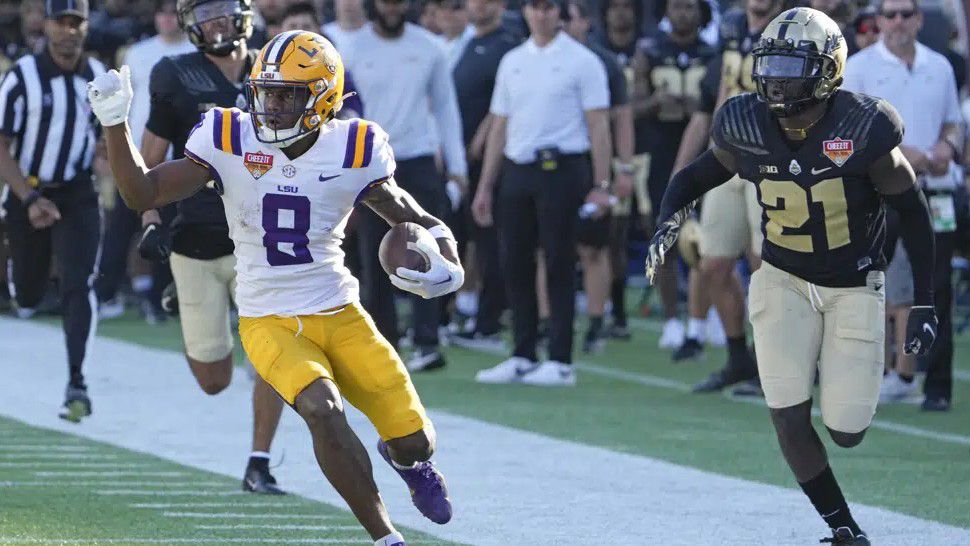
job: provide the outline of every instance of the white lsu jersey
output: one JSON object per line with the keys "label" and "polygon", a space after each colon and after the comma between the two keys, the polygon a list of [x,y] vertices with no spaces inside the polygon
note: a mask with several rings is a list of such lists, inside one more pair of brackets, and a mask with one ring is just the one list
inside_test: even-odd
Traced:
{"label": "white lsu jersey", "polygon": [[214,108],[203,115],[202,120],[193,130],[185,146],[186,157],[207,168],[222,195],[231,238],[235,245],[237,287],[235,297],[240,316],[295,315],[313,314],[357,301],[360,297],[358,283],[344,264],[344,253],[340,247],[350,212],[367,190],[391,177],[396,165],[386,133],[375,123],[358,119],[332,121],[322,127],[316,144],[292,161],[279,149],[257,140],[249,114],[237,109]]}

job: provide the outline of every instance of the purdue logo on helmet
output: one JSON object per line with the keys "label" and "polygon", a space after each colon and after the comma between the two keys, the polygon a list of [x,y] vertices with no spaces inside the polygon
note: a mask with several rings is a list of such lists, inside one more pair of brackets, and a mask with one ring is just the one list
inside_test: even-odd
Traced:
{"label": "purdue logo on helmet", "polygon": [[325,38],[312,32],[295,30],[282,33],[268,42],[259,53],[253,66],[246,87],[248,109],[259,141],[283,148],[316,130],[336,116],[343,103],[344,69],[341,57],[332,44]]}
{"label": "purdue logo on helmet", "polygon": [[[221,57],[228,55],[239,46],[240,41],[249,39],[253,32],[253,19],[252,0],[177,0],[176,7],[177,20],[180,28],[187,34],[191,42],[201,51]],[[207,33],[202,24],[221,18],[227,18],[228,26],[231,25],[232,32],[222,32],[218,29],[211,30]]]}
{"label": "purdue logo on helmet", "polygon": [[761,40],[752,53],[754,59],[753,76],[759,97],[767,102],[772,112],[781,117],[797,114],[812,105],[827,100],[838,89],[842,82],[847,53],[847,48],[841,31],[836,23],[822,12],[809,8],[795,8],[783,12],[770,22],[763,32]]}

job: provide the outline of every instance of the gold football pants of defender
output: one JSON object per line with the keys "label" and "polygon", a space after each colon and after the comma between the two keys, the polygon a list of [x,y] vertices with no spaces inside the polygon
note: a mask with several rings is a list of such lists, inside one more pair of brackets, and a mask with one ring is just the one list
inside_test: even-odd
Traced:
{"label": "gold football pants of defender", "polygon": [[859,433],[868,427],[875,412],[883,373],[885,328],[884,315],[884,273],[870,272],[866,287],[831,288],[814,285],[764,262],[752,277],[749,290],[749,311],[753,328],[758,367],[767,406],[776,409],[785,408],[805,402],[811,398],[817,368],[819,376],[820,406],[824,423],[830,429],[846,433]]}
{"label": "gold football pants of defender", "polygon": [[319,378],[331,380],[347,400],[370,419],[383,440],[405,437],[431,425],[405,367],[394,349],[378,331],[372,319],[358,303],[353,303],[333,312],[296,316],[241,317],[239,328],[243,346],[259,375],[268,383],[291,405],[304,389]]}

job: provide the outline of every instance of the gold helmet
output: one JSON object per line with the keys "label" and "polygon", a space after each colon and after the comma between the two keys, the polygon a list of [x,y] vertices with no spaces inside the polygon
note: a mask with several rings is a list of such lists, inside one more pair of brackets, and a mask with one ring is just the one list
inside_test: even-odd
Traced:
{"label": "gold helmet", "polygon": [[825,14],[817,10],[801,7],[784,11],[769,23],[762,34],[761,40],[752,52],[754,59],[753,78],[756,83],[758,95],[767,102],[771,111],[780,117],[791,116],[831,97],[842,83],[847,54],[847,47],[841,31],[837,24]]}
{"label": "gold helmet", "polygon": [[694,218],[689,218],[681,225],[677,242],[677,248],[681,257],[690,268],[696,267],[700,262],[700,255],[699,246],[701,234],[700,223]]}
{"label": "gold helmet", "polygon": [[281,33],[267,43],[258,54],[246,86],[246,94],[249,112],[259,141],[283,148],[317,130],[332,119],[340,109],[343,101],[344,69],[340,55],[327,39],[313,32],[295,30]]}

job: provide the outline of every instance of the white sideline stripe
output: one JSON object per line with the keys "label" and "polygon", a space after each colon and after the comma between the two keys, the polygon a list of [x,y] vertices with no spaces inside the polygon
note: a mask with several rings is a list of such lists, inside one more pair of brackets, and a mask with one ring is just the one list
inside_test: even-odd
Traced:
{"label": "white sideline stripe", "polygon": [[9,444],[5,445],[0,445],[0,454],[6,451],[20,452],[25,451],[36,451],[59,452],[76,453],[95,454],[95,450],[90,447],[83,445],[70,446],[66,445],[27,444]]}
{"label": "white sideline stripe", "polygon": [[[578,370],[608,378],[647,386],[667,389],[685,393],[691,392],[692,386],[680,381],[652,375],[611,368],[589,363],[578,362],[574,363]],[[873,419],[870,427],[895,433],[961,445],[970,445],[970,436],[930,430],[915,426],[878,419]],[[732,401],[764,406],[764,401],[760,398],[727,396]],[[812,413],[815,417],[820,415],[818,408],[813,407]],[[492,351],[473,349],[467,349],[492,354],[497,354]]]}
{"label": "white sideline stripe", "polygon": [[243,502],[187,502],[185,503],[131,503],[127,506],[134,508],[151,509],[176,509],[199,508],[278,508],[293,507],[300,506],[294,503],[274,502],[268,502],[247,504]]}
{"label": "white sideline stripe", "polygon": [[[140,487],[144,488],[165,487],[225,487],[226,483],[217,481],[207,482],[183,482],[147,481],[74,481],[42,480],[34,480],[30,481],[0,481],[0,487]],[[160,490],[155,493],[162,493],[166,490]]]}
{"label": "white sideline stripe", "polygon": [[[311,520],[318,519],[332,519],[338,516],[326,515],[322,515],[317,513],[299,514],[266,514],[234,512],[221,513],[217,512],[178,512],[164,511],[161,516],[172,518],[216,519],[270,519],[274,520],[297,519]],[[360,528],[355,526],[356,530]]]}
{"label": "white sideline stripe", "polygon": [[[4,454],[0,453],[0,460],[31,459],[29,460],[46,459],[60,461],[98,459],[99,460],[115,460],[119,457],[115,455],[109,455],[86,453],[48,453],[44,454],[26,453],[16,453]],[[63,463],[67,465],[72,463]]]}
{"label": "white sideline stripe", "polygon": [[42,544],[46,545],[67,544],[195,544],[203,543],[208,544],[339,544],[343,545],[352,544],[372,544],[366,541],[355,541],[347,539],[325,538],[107,538],[85,539],[37,538],[6,537],[0,536],[0,544]]}
{"label": "white sideline stripe", "polygon": [[[720,475],[650,458],[552,438],[439,411],[430,411],[440,441],[436,461],[448,480],[457,515],[449,525],[439,526],[423,518],[413,507],[404,483],[373,451],[378,435],[360,413],[348,408],[348,419],[370,451],[376,481],[395,523],[448,540],[484,546],[587,544],[623,544],[638,536],[655,537],[659,531],[668,546],[730,546],[763,542],[765,530],[770,529],[773,546],[803,545],[826,533],[823,525],[801,491]],[[5,382],[0,383],[0,413],[34,426],[85,437],[237,479],[249,453],[252,385],[242,369],[235,370],[235,381],[218,397],[202,396],[180,353],[153,349],[109,339],[98,338],[98,354],[105,355],[86,374],[99,411],[79,426],[61,421],[56,410],[60,400],[35,394],[59,392],[64,352],[63,343],[35,343],[42,336],[62,336],[58,328],[24,321],[0,319],[0,354],[24,356],[4,359]],[[273,471],[288,492],[346,509],[345,503],[326,482],[315,461],[304,422],[292,411],[285,411],[274,445],[274,453],[286,452],[286,463]],[[910,546],[914,544],[970,544],[970,530],[854,503],[851,510],[880,546]],[[159,501],[163,492],[142,489],[146,501]],[[198,491],[189,491],[184,500],[201,500]],[[179,409],[159,416],[160,405]],[[134,490],[113,488],[128,494]]]}
{"label": "white sideline stripe", "polygon": [[123,477],[127,476],[150,477],[183,477],[189,474],[182,471],[118,471],[112,470],[110,471],[36,471],[33,473],[35,477]]}
{"label": "white sideline stripe", "polygon": [[954,369],[953,372],[954,379],[966,382],[970,382],[970,370]]}
{"label": "white sideline stripe", "polygon": [[[691,386],[679,381],[643,374],[608,368],[597,365],[585,363],[576,363],[577,369],[600,376],[656,387],[665,388],[685,392],[691,392]],[[873,419],[870,427],[896,433],[962,445],[970,445],[970,437],[962,435],[929,430],[914,426],[877,419]],[[764,400],[759,397],[729,397],[732,401],[764,406]],[[815,416],[821,416],[820,410],[814,406],[811,413]]]}
{"label": "white sideline stripe", "polygon": [[361,526],[357,525],[337,525],[333,526],[321,525],[305,525],[295,524],[291,525],[287,524],[277,525],[255,524],[220,524],[216,525],[195,525],[195,529],[206,530],[243,530],[258,529],[282,531],[348,531],[359,532]]}
{"label": "white sideline stripe", "polygon": [[116,469],[127,468],[142,468],[152,466],[146,463],[115,463],[93,462],[68,462],[62,461],[32,462],[6,462],[0,461],[0,468],[44,468],[48,467],[65,468],[112,468]]}
{"label": "white sideline stripe", "polygon": [[159,496],[157,497],[170,496],[205,497],[210,497],[215,496],[219,497],[251,495],[252,494],[241,491],[200,491],[195,489],[183,490],[164,490],[142,489],[103,489],[94,491],[95,494],[103,496]]}

